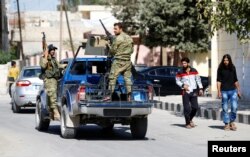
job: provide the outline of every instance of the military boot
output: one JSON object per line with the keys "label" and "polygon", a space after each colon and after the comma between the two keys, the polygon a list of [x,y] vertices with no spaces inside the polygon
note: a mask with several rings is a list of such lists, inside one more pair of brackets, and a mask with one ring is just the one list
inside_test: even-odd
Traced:
{"label": "military boot", "polygon": [[59,121],[60,121],[60,114],[57,108],[54,108],[53,111],[53,116],[54,120]]}
{"label": "military boot", "polygon": [[53,109],[49,109],[49,116],[51,120],[54,120],[54,116]]}

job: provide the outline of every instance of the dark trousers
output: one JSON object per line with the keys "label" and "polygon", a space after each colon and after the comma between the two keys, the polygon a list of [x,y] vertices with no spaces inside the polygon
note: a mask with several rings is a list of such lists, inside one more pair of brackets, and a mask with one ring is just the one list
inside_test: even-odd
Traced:
{"label": "dark trousers", "polygon": [[11,98],[11,87],[13,83],[9,83],[9,94]]}
{"label": "dark trousers", "polygon": [[186,125],[190,124],[190,120],[191,122],[193,118],[196,114],[198,107],[197,92],[195,89],[195,91],[190,93],[184,92],[183,93],[182,98],[184,109],[184,115],[186,123]]}

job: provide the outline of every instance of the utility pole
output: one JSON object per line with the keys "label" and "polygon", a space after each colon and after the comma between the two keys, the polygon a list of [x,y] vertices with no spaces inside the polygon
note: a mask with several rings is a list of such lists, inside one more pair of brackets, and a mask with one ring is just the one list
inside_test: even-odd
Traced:
{"label": "utility pole", "polygon": [[3,7],[1,6],[5,5],[3,3],[5,2],[1,1],[0,2],[0,49],[3,49],[3,31],[2,33],[3,27],[3,8],[2,10]]}
{"label": "utility pole", "polygon": [[19,4],[19,0],[15,0],[17,1],[18,16],[19,31],[20,37],[20,46],[21,58],[19,59],[25,60],[25,57],[23,51],[23,43],[22,40],[23,42],[22,37],[21,20],[20,11]]}
{"label": "utility pole", "polygon": [[62,40],[63,26],[63,0],[60,0],[60,43],[59,50],[60,48],[59,55],[59,60],[63,59],[62,58]]}
{"label": "utility pole", "polygon": [[71,34],[70,26],[69,23],[67,11],[68,10],[67,6],[65,2],[65,0],[63,0],[63,4],[65,12],[66,20],[69,34],[71,47],[73,56],[75,56],[73,42]]}
{"label": "utility pole", "polygon": [[5,8],[6,3],[5,0],[0,0],[0,49],[4,51],[8,51],[8,31],[7,22],[6,7]]}

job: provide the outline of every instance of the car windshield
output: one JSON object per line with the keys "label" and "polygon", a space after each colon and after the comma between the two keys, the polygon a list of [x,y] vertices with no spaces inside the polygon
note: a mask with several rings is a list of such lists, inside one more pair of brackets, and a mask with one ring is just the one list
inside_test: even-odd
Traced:
{"label": "car windshield", "polygon": [[23,72],[23,77],[39,77],[39,76],[41,73],[41,69],[25,69]]}

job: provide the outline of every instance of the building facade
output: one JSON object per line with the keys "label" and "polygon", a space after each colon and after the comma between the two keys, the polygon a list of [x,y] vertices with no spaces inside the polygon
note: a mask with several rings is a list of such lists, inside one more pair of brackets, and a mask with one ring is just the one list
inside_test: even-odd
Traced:
{"label": "building facade", "polygon": [[250,82],[248,78],[250,78],[250,43],[240,43],[235,34],[230,35],[225,32],[221,30],[217,32],[216,32],[214,37],[212,38],[211,63],[211,68],[212,84],[211,89],[213,97],[216,97],[217,95],[216,78],[217,80],[217,70],[218,66],[222,59],[223,55],[228,54],[230,54],[237,71],[237,75],[241,88],[241,92],[243,96],[243,100],[249,101],[250,99],[250,92],[249,90],[250,86]]}

